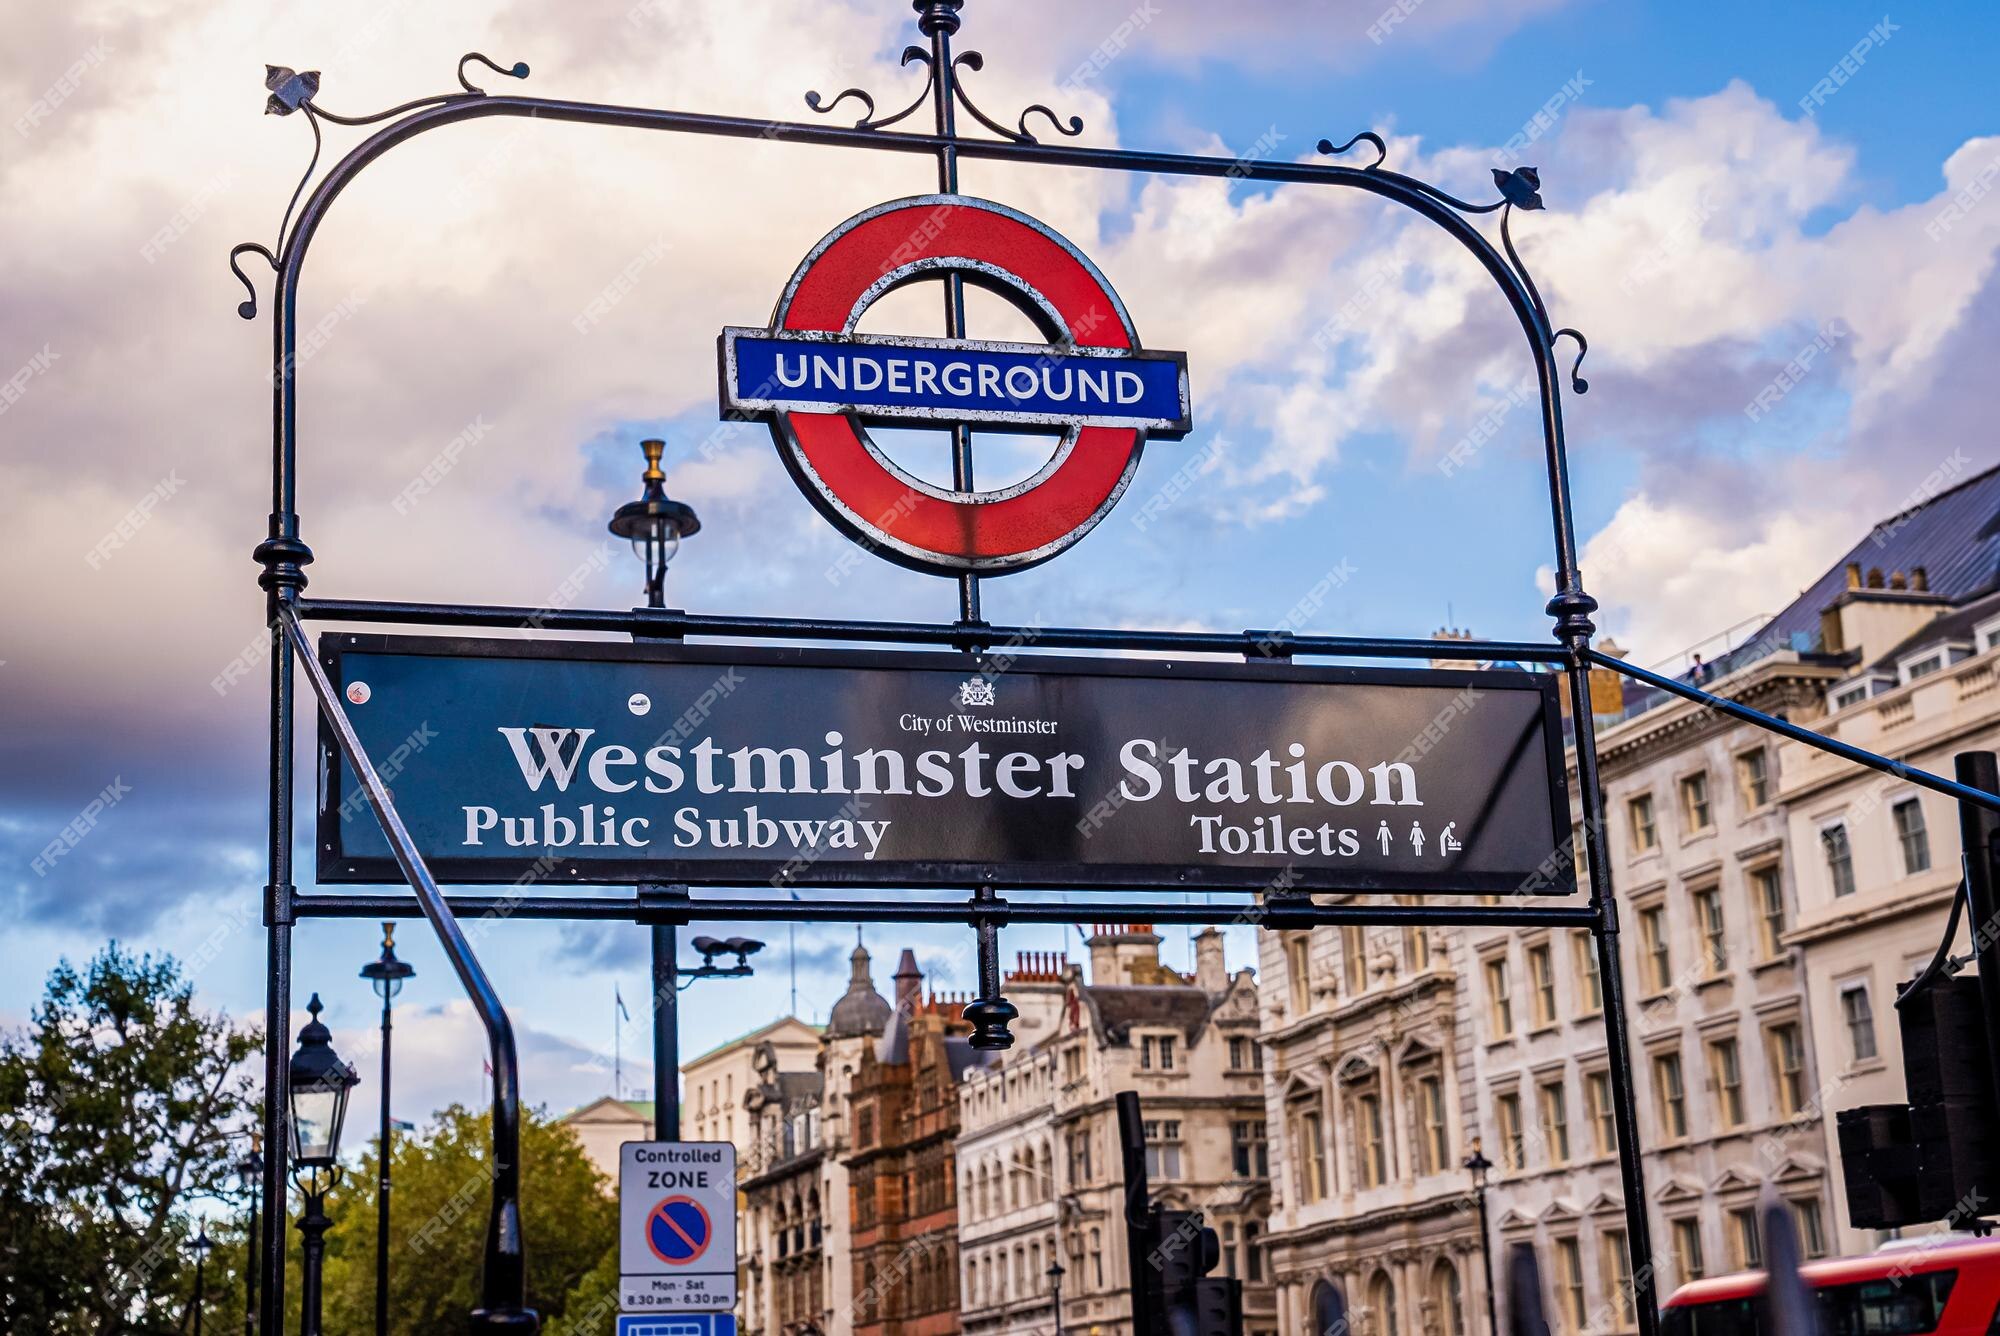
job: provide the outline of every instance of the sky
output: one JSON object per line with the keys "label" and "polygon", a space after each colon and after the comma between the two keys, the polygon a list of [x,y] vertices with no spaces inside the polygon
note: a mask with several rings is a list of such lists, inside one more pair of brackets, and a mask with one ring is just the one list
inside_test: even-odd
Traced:
{"label": "sky", "polygon": [[[1874,522],[1998,458],[1983,394],[2000,319],[2000,133],[1989,90],[2000,12],[1948,0],[1903,12],[1841,3],[1734,5],[1598,0],[1269,0],[1257,5],[969,0],[959,44],[987,57],[967,91],[1005,122],[1033,102],[1084,119],[1082,143],[1291,160],[1370,128],[1387,138],[1389,167],[1484,201],[1496,168],[1537,167],[1547,210],[1519,216],[1514,234],[1557,323],[1587,334],[1589,394],[1565,400],[1586,585],[1604,606],[1599,625],[1644,664],[1670,664],[1784,604]],[[82,1],[18,12],[0,54],[0,591],[0,1027],[25,1022],[56,959],[83,960],[109,939],[183,959],[205,1005],[260,1020],[266,709],[254,548],[268,513],[269,326],[239,318],[228,248],[275,234],[312,147],[304,119],[263,116],[265,63],[323,71],[318,106],[352,116],[449,89],[462,51],[533,66],[522,92],[805,121],[804,92],[869,88],[886,110],[917,90],[896,56],[917,34],[899,0],[273,4],[258,0]],[[723,324],[760,324],[802,255],[835,224],[870,204],[935,188],[924,159],[496,119],[463,124],[396,148],[345,191],[316,240],[301,302],[301,509],[314,595],[620,608],[639,600],[638,565],[602,526],[636,491],[641,436],[668,440],[669,489],[704,518],[669,573],[668,600],[695,611],[948,620],[952,584],[863,558],[819,519],[782,470],[764,427],[716,423],[713,341]],[[1196,431],[1148,450],[1124,504],[1063,558],[986,584],[986,616],[1010,623],[1422,635],[1449,624],[1489,637],[1546,637],[1552,549],[1527,347],[1488,277],[1430,224],[1355,192],[967,164],[961,186],[1044,219],[1096,260],[1150,346],[1188,351]],[[644,1015],[614,1036],[613,992],[648,994],[643,928],[509,923],[481,936],[480,953],[517,1022],[529,1100],[560,1110],[610,1092],[616,1046],[631,1090],[650,1088]],[[754,980],[701,983],[684,996],[682,1051],[698,1052],[786,1011],[821,1018],[844,986],[851,924],[738,930],[770,939]],[[479,1027],[425,928],[408,923],[398,944],[419,973],[398,1004],[398,1117],[481,1096]],[[341,1052],[373,1071],[375,1003],[355,971],[375,953],[376,925],[314,919],[297,930],[297,1007],[318,990]],[[970,931],[870,928],[880,985],[908,945],[941,990],[972,990]],[[936,335],[934,299],[884,300],[863,329]],[[1033,442],[990,440],[980,480],[999,486],[1036,468]],[[947,471],[937,437],[911,432],[892,448],[921,477]],[[971,332],[1025,338],[1018,315],[975,293]],[[1008,928],[1002,951],[1078,948],[1074,931]],[[311,811],[312,727],[301,715],[299,813]],[[365,132],[330,128],[323,167]],[[1255,943],[1235,928],[1229,964],[1251,965]],[[1167,963],[1188,965],[1187,934],[1168,931]]]}

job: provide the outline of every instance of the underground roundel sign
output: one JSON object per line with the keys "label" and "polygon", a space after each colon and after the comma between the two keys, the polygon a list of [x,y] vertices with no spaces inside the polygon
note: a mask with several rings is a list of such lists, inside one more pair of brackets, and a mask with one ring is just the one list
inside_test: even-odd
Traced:
{"label": "underground roundel sign", "polygon": [[[719,342],[722,415],[768,421],[791,476],[825,517],[861,544],[907,566],[942,573],[1005,573],[1043,562],[1079,540],[1110,510],[1131,480],[1147,437],[1179,438],[1191,429],[1186,355],[1142,349],[1128,314],[1102,273],[1068,241],[1035,219],[995,203],[959,195],[930,195],[881,204],[844,221],[814,247],[787,283],[768,328],[725,328]],[[957,490],[920,481],[890,460],[868,435],[868,426],[977,427],[1057,436],[1051,458],[1031,478],[997,490]],[[858,334],[857,325],[875,300],[903,285],[953,276],[1006,298],[1034,323],[1046,344]]]}

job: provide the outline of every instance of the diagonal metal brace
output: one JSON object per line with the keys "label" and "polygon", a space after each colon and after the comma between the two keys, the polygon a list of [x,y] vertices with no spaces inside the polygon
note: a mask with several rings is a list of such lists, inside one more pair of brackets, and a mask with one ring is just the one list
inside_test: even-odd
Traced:
{"label": "diagonal metal brace", "polygon": [[306,673],[345,759],[357,774],[396,859],[486,1029],[493,1080],[493,1193],[485,1249],[481,1306],[473,1313],[473,1332],[531,1332],[539,1330],[539,1318],[525,1304],[526,1261],[520,1210],[520,1092],[516,1043],[507,1014],[363,746],[294,609],[286,603],[278,611],[279,624]]}

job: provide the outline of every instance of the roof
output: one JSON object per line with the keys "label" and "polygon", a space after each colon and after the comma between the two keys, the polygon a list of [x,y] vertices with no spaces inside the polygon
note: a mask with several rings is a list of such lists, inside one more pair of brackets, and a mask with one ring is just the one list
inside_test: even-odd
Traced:
{"label": "roof", "polygon": [[594,1115],[604,1112],[614,1115],[612,1121],[626,1121],[620,1115],[649,1124],[655,1120],[655,1104],[651,1101],[631,1101],[617,1100],[609,1096],[604,1096],[587,1104],[579,1106],[563,1116],[563,1121],[599,1121],[595,1118],[586,1119],[586,1115]]}
{"label": "roof", "polygon": [[1174,1027],[1192,1038],[1206,1022],[1218,1000],[1196,985],[1087,985],[1081,991],[1110,1042],[1124,1043],[1134,1026]]}
{"label": "roof", "polygon": [[[1954,1268],[1970,1262],[2000,1263],[2000,1239],[1946,1235],[1936,1236],[1938,1241],[1882,1250],[1875,1253],[1810,1262],[1800,1267],[1800,1275],[1810,1286],[1818,1287]],[[1751,1271],[1693,1281],[1680,1287],[1667,1299],[1670,1307],[1751,1297],[1762,1292],[1766,1279],[1763,1271]]]}
{"label": "roof", "polygon": [[[1877,522],[1868,532],[1748,640],[1704,664],[1703,686],[1781,649],[1813,654],[1821,649],[1820,612],[1849,589],[1848,566],[1857,564],[1862,571],[1905,572],[1923,567],[1929,593],[1950,605],[1982,598],[2000,587],[2000,466],[1994,466]],[[1626,718],[1649,709],[1672,698],[1629,677],[1621,680]],[[1692,669],[1677,674],[1682,681],[1693,681]]]}
{"label": "roof", "polygon": [[1875,666],[1890,665],[1924,647],[1948,642],[1973,640],[1973,628],[2000,614],[2000,590],[1975,599],[1939,616],[1877,658]]}
{"label": "roof", "polygon": [[767,1037],[773,1032],[788,1024],[800,1026],[818,1035],[823,1027],[799,1020],[796,1016],[785,1015],[757,1028],[726,1041],[682,1063],[684,1069],[697,1065],[734,1048],[747,1045]]}

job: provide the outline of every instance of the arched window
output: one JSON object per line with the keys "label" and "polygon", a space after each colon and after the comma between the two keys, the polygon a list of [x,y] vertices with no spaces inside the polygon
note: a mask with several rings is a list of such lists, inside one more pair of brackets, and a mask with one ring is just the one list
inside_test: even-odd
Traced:
{"label": "arched window", "polygon": [[1370,1282],[1368,1293],[1370,1310],[1374,1325],[1375,1336],[1401,1336],[1400,1314],[1397,1309],[1397,1296],[1394,1282],[1386,1271],[1378,1271]]}
{"label": "arched window", "polygon": [[1429,1281],[1429,1297],[1437,1315],[1438,1328],[1441,1336],[1465,1336],[1461,1284],[1457,1268],[1447,1259],[1440,1259],[1434,1264]]}
{"label": "arched window", "polygon": [[[1309,1310],[1306,1316],[1307,1329],[1311,1336],[1344,1336],[1344,1330],[1349,1321],[1337,1287],[1328,1280],[1322,1279],[1314,1282],[1309,1295]],[[1322,1316],[1329,1313],[1334,1314],[1333,1321],[1322,1324]]]}

